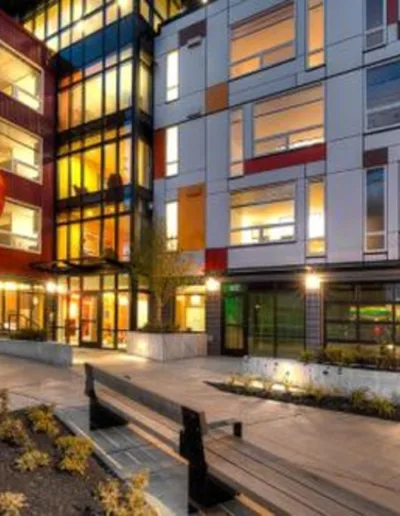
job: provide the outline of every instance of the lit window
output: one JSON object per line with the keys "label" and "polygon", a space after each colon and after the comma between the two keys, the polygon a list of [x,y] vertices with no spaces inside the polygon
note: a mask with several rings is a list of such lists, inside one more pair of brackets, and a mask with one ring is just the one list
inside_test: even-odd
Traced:
{"label": "lit window", "polygon": [[192,286],[178,289],[175,305],[175,322],[180,331],[205,332],[205,286]]}
{"label": "lit window", "polygon": [[166,176],[173,176],[178,174],[179,164],[179,131],[178,126],[171,126],[166,131]]}
{"label": "lit window", "polygon": [[230,170],[230,176],[233,177],[238,176],[243,174],[243,160],[244,156],[243,149],[243,108],[232,110],[231,114],[230,137],[230,159],[231,163]]}
{"label": "lit window", "polygon": [[385,168],[370,169],[366,171],[366,197],[365,201],[366,207],[366,221],[365,250],[368,252],[377,252],[386,250],[386,227],[385,204]]}
{"label": "lit window", "polygon": [[151,74],[149,66],[145,62],[141,62],[139,66],[139,106],[141,110],[147,113],[150,113],[151,107]]}
{"label": "lit window", "polygon": [[315,178],[308,180],[308,202],[307,225],[307,255],[320,255],[324,254],[326,249],[325,240],[325,195],[324,178]]}
{"label": "lit window", "polygon": [[47,13],[47,36],[50,36],[59,30],[58,23],[58,11],[59,7],[57,2],[56,4],[55,4],[48,8]]}
{"label": "lit window", "polygon": [[102,91],[102,75],[98,75],[86,81],[85,86],[85,114],[84,121],[89,122],[93,120],[101,118],[102,114],[102,102],[103,98]]}
{"label": "lit window", "polygon": [[0,246],[8,247],[28,252],[40,252],[41,213],[40,209],[26,206],[10,200],[6,200],[4,210],[0,218]]}
{"label": "lit window", "polygon": [[64,27],[68,26],[71,22],[71,0],[61,0],[61,26]]}
{"label": "lit window", "polygon": [[133,70],[132,66],[132,62],[127,62],[120,66],[120,109],[122,110],[127,108],[132,105],[132,70]]}
{"label": "lit window", "polygon": [[366,9],[365,22],[366,22],[365,33],[365,49],[372,49],[386,43],[386,0],[365,0]]}
{"label": "lit window", "polygon": [[325,61],[325,56],[324,52],[325,42],[324,13],[324,0],[307,0],[308,4],[307,42],[307,68],[314,68],[323,65]]}
{"label": "lit window", "polygon": [[137,302],[137,328],[139,329],[144,328],[148,324],[149,318],[149,294],[143,293],[138,293]]}
{"label": "lit window", "polygon": [[42,143],[41,139],[22,130],[12,125],[0,120],[0,168],[17,175],[33,181],[41,181],[42,175]]}
{"label": "lit window", "polygon": [[367,114],[367,122],[366,120],[367,129],[370,130],[398,125],[400,120],[400,61],[398,60],[393,62],[372,68],[367,71],[367,90],[366,94]]}
{"label": "lit window", "polygon": [[231,231],[230,241],[232,246],[265,244],[289,241],[293,241],[295,237],[295,182],[236,192],[231,195],[230,223]]}
{"label": "lit window", "polygon": [[294,149],[324,142],[324,93],[322,84],[310,88],[304,89],[257,103],[254,109],[254,152],[256,156],[265,155]]}
{"label": "lit window", "polygon": [[285,61],[294,58],[296,53],[296,35],[294,11],[294,3],[290,1],[272,9],[266,13],[262,13],[234,27],[231,33],[231,77],[238,77]]}
{"label": "lit window", "polygon": [[178,201],[168,202],[166,205],[166,224],[167,246],[167,251],[176,251],[178,248]]}
{"label": "lit window", "polygon": [[173,101],[179,98],[179,50],[174,50],[167,55],[167,76],[166,81],[167,85],[166,90],[166,98],[167,102]]}
{"label": "lit window", "polygon": [[138,154],[137,158],[138,166],[138,184],[145,188],[150,188],[150,173],[151,169],[150,164],[150,158],[151,154],[149,145],[140,138],[138,141]]}

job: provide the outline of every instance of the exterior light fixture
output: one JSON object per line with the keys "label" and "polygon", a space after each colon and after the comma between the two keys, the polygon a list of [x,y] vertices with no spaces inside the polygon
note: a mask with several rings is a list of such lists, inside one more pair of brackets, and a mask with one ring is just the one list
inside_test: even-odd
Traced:
{"label": "exterior light fixture", "polygon": [[53,282],[47,282],[46,287],[46,291],[50,294],[55,294],[57,291],[57,284]]}
{"label": "exterior light fixture", "polygon": [[220,281],[214,278],[210,277],[208,277],[205,283],[206,289],[209,292],[219,292],[221,285]]}
{"label": "exterior light fixture", "polygon": [[321,277],[318,275],[314,273],[310,273],[306,275],[305,280],[305,286],[307,291],[319,291],[321,286]]}

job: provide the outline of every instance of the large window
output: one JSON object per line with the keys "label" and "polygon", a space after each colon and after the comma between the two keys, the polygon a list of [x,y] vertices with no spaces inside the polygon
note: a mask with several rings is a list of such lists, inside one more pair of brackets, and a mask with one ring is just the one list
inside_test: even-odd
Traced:
{"label": "large window", "polygon": [[27,206],[8,199],[5,204],[4,210],[0,218],[0,246],[8,247],[23,251],[38,253],[41,247],[41,213],[40,209]]}
{"label": "large window", "polygon": [[378,47],[386,42],[386,0],[365,0],[365,10],[366,8],[365,17],[365,49],[372,49]]}
{"label": "large window", "polygon": [[238,176],[243,174],[243,169],[244,151],[243,149],[244,145],[243,108],[239,108],[231,111],[230,128],[230,176],[233,177]]}
{"label": "large window", "polygon": [[179,130],[178,126],[173,126],[166,129],[166,176],[172,176],[177,175],[179,170]]}
{"label": "large window", "polygon": [[166,203],[166,225],[167,243],[167,247],[169,251],[176,251],[178,248],[178,202],[176,201]]}
{"label": "large window", "polygon": [[40,138],[32,135],[0,119],[0,168],[7,171],[33,181],[41,181],[42,175],[42,142]]}
{"label": "large window", "polygon": [[308,21],[307,26],[307,68],[314,68],[323,65],[325,61],[325,52],[324,54],[325,40],[324,13],[324,0],[307,0]]}
{"label": "large window", "polygon": [[366,100],[367,106],[367,118],[366,125],[368,130],[379,129],[379,128],[388,127],[399,124],[400,116],[400,61],[398,60],[383,65],[374,67],[367,70],[367,96]]}
{"label": "large window", "polygon": [[232,246],[266,244],[295,240],[295,182],[283,184],[242,191],[231,194],[230,224],[231,230],[230,242]]}
{"label": "large window", "polygon": [[295,57],[296,49],[295,9],[293,1],[286,1],[265,13],[256,16],[232,28],[231,37],[231,77],[235,78],[279,63]]}
{"label": "large window", "polygon": [[174,50],[167,55],[166,66],[167,70],[166,77],[166,98],[167,102],[173,101],[178,99],[179,95],[179,50]]}
{"label": "large window", "polygon": [[12,97],[16,100],[24,104],[37,111],[41,111],[43,98],[42,71],[29,63],[20,57],[7,47],[0,44],[0,64],[1,70],[0,91]]}
{"label": "large window", "polygon": [[303,89],[277,97],[271,98],[258,103],[254,106],[254,154],[258,156],[285,151],[324,142],[324,92],[322,84],[309,88]]}
{"label": "large window", "polygon": [[35,285],[28,283],[18,283],[10,281],[0,282],[0,329],[11,331],[16,331],[31,327],[44,328],[45,291],[43,285]]}
{"label": "large window", "polygon": [[175,307],[175,323],[180,331],[184,331],[205,332],[205,290],[204,286],[192,286],[188,287],[180,288],[177,293]]}
{"label": "large window", "polygon": [[307,215],[307,255],[320,255],[324,254],[326,249],[325,234],[325,185],[324,178],[313,178],[308,181],[308,193],[307,204],[308,208]]}
{"label": "large window", "polygon": [[365,249],[367,252],[382,251],[386,249],[386,232],[385,193],[385,168],[371,169],[366,171],[366,191],[365,206],[366,220]]}

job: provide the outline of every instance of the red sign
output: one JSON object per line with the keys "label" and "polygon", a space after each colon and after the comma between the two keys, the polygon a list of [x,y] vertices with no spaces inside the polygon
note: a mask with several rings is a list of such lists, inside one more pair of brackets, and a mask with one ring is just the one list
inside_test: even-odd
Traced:
{"label": "red sign", "polygon": [[4,208],[5,202],[6,186],[5,181],[3,176],[0,171],[0,216],[2,215]]}

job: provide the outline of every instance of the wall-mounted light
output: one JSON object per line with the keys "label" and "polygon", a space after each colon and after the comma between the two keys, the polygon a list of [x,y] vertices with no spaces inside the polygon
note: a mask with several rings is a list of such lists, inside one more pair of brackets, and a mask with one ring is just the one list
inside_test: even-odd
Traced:
{"label": "wall-mounted light", "polygon": [[321,286],[321,281],[322,281],[320,276],[314,273],[310,273],[306,275],[305,280],[305,286],[307,291],[319,291]]}
{"label": "wall-mounted light", "polygon": [[209,292],[219,292],[221,287],[221,282],[215,278],[209,277],[206,281],[205,283],[206,289]]}
{"label": "wall-mounted light", "polygon": [[49,281],[49,282],[46,283],[46,290],[49,294],[53,294],[57,293],[57,284],[54,282]]}

